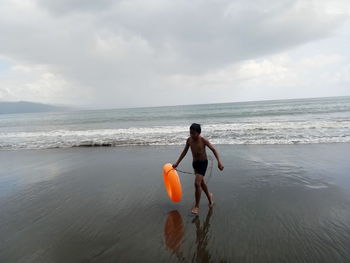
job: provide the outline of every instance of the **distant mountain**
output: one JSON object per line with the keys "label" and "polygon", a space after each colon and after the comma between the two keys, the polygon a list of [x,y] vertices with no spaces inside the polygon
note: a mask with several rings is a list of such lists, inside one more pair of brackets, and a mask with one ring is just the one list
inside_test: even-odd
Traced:
{"label": "distant mountain", "polygon": [[70,109],[67,107],[56,106],[45,104],[30,102],[23,101],[15,102],[1,102],[0,100],[0,114],[21,113],[45,112],[62,111],[66,111]]}

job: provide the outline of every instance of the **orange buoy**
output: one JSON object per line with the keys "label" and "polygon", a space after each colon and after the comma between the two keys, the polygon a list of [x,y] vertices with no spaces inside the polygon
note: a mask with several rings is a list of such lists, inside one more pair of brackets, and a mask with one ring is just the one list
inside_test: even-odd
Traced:
{"label": "orange buoy", "polygon": [[172,167],[172,164],[168,163],[163,166],[163,175],[165,187],[169,197],[173,202],[178,202],[181,200],[182,194],[182,190],[180,180],[176,170]]}

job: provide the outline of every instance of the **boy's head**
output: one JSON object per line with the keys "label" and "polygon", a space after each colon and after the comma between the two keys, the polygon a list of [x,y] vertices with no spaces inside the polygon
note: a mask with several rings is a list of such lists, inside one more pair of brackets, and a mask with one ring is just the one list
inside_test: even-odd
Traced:
{"label": "boy's head", "polygon": [[201,128],[200,124],[194,123],[190,126],[190,133],[191,137],[195,138],[199,136],[201,132]]}

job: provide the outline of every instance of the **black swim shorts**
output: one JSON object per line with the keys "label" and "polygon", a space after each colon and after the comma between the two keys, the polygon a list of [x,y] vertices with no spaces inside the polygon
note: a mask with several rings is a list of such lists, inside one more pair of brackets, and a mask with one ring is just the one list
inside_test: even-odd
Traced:
{"label": "black swim shorts", "polygon": [[192,165],[196,174],[200,174],[204,176],[207,169],[208,164],[208,160],[196,160],[194,161],[193,161]]}

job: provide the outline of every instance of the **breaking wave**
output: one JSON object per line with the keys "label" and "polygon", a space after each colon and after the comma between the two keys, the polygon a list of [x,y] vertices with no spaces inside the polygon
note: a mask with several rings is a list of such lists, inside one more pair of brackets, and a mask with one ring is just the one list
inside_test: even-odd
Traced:
{"label": "breaking wave", "polygon": [[[79,147],[110,147],[127,146],[150,145],[184,145],[185,141],[188,136],[188,126],[154,126],[152,127],[136,127],[121,129],[103,129],[81,130],[61,130],[29,132],[4,132],[0,133],[0,149],[37,149],[56,148]],[[350,142],[350,121],[295,121],[283,122],[240,123],[202,125],[203,136],[209,138],[213,144],[296,144],[331,143]]]}

